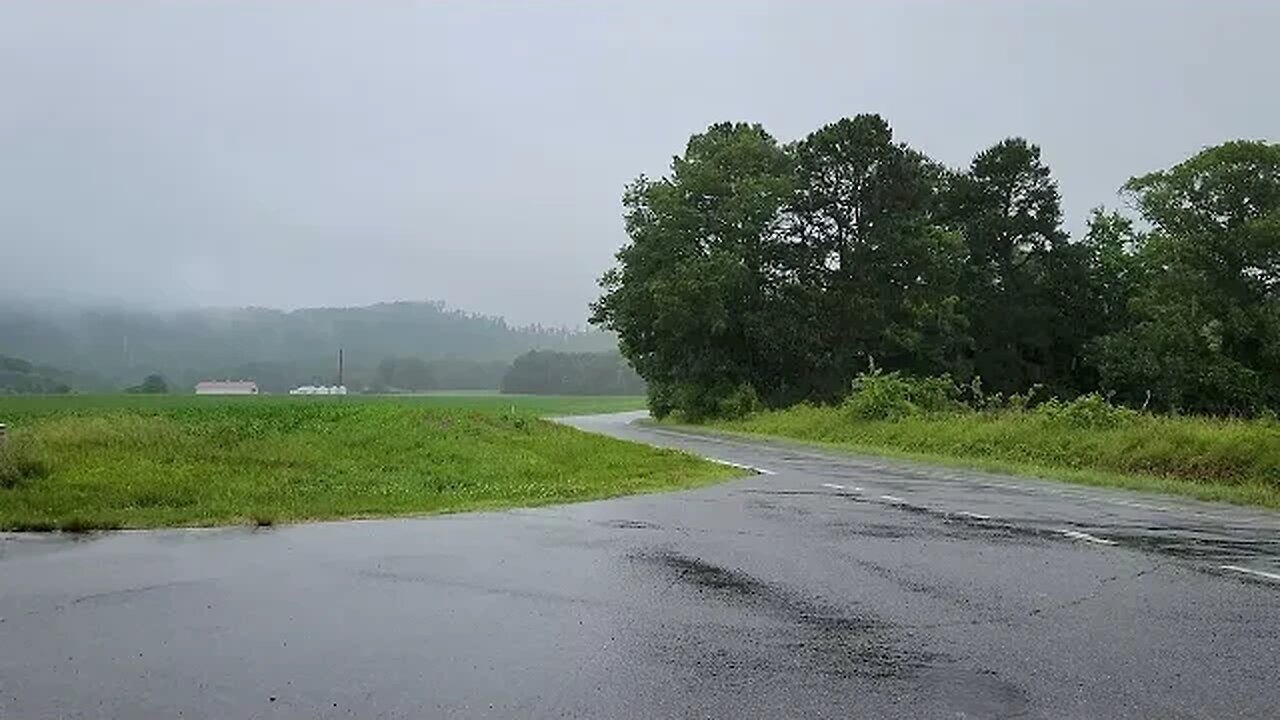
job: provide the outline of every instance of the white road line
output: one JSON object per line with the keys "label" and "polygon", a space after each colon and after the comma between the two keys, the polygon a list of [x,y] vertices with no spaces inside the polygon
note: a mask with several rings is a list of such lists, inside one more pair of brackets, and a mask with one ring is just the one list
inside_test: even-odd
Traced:
{"label": "white road line", "polygon": [[1157,506],[1139,502],[1131,501],[1118,501],[1105,498],[1090,498],[1097,501],[1130,507],[1140,509],[1164,512],[1170,511],[1170,508],[1162,506]]}
{"label": "white road line", "polygon": [[894,503],[898,503],[905,504],[904,500],[895,496],[889,495],[881,495],[880,498],[889,502]]}
{"label": "white road line", "polygon": [[1273,573],[1255,570],[1235,565],[1222,565],[1221,569],[1247,574],[1275,581],[1280,581],[1280,574]]}
{"label": "white road line", "polygon": [[772,475],[776,474],[774,471],[758,467],[712,457],[706,457],[705,459],[715,463],[727,466],[750,471],[763,475]]}
{"label": "white road line", "polygon": [[983,514],[973,512],[969,511],[959,511],[955,514],[975,519],[983,520],[987,520],[991,519],[991,516]]}
{"label": "white road line", "polygon": [[837,490],[845,490],[846,486],[838,484],[830,483],[822,483],[822,487]]}
{"label": "white road line", "polygon": [[1058,531],[1063,535],[1069,538],[1091,542],[1104,545],[1116,545],[1115,541],[1097,537],[1080,531],[1065,529]]}

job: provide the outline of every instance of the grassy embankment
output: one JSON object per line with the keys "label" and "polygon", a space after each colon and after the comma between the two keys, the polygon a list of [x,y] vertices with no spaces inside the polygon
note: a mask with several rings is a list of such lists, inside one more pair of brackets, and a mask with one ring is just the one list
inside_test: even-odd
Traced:
{"label": "grassy embankment", "polygon": [[292,522],[308,520],[421,514],[566,502],[700,485],[735,475],[733,470],[685,455],[587,434],[539,419],[532,412],[574,413],[619,408],[617,399],[567,398],[516,399],[518,411],[511,413],[511,397],[379,399],[331,398],[199,398],[155,397],[0,399],[0,417],[10,425],[10,439],[0,460],[0,529],[49,530]]}
{"label": "grassy embankment", "polygon": [[841,407],[798,406],[784,410],[758,413],[743,419],[713,422],[709,427],[736,432],[783,437],[829,445],[844,450],[1091,484],[1184,495],[1203,499],[1280,508],[1280,424],[1273,420],[1244,420],[1150,415],[1113,407],[1095,396],[1071,403],[1052,403],[1032,409],[1009,408],[979,411],[958,407],[936,412],[902,404],[886,412],[879,401],[859,402],[855,395]]}

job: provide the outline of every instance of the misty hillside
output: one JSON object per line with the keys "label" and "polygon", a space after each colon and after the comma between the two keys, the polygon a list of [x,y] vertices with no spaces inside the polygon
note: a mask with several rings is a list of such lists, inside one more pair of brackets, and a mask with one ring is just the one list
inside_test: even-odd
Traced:
{"label": "misty hillside", "polygon": [[9,394],[57,394],[71,392],[72,375],[57,368],[33,364],[23,359],[0,354],[0,395]]}
{"label": "misty hillside", "polygon": [[285,311],[261,308],[189,310],[169,313],[126,310],[59,310],[19,305],[0,308],[0,352],[79,373],[96,375],[115,387],[135,383],[148,372],[159,372],[171,379],[175,388],[188,387],[201,378],[250,373],[269,375],[268,384],[280,386],[317,379],[330,381],[339,346],[345,349],[349,378],[360,378],[386,357],[465,360],[500,367],[528,350],[597,351],[616,348],[613,336],[599,332],[510,326],[501,319],[453,310],[438,302],[397,302],[350,308],[320,308]]}

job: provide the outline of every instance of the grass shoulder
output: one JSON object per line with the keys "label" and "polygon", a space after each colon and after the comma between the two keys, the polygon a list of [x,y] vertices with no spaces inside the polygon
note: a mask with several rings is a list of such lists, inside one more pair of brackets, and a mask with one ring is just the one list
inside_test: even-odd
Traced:
{"label": "grass shoulder", "polygon": [[395,401],[247,398],[218,402],[188,397],[185,402],[83,404],[54,409],[37,405],[24,412],[4,406],[10,436],[0,492],[0,530],[78,530],[236,524],[267,525],[313,520],[417,515],[562,503],[697,486],[733,477],[735,471],[688,455],[585,433],[544,420],[528,412]]}
{"label": "grass shoulder", "polygon": [[737,420],[720,420],[691,426],[741,435],[790,439],[842,451],[1078,483],[1187,496],[1205,500],[1280,508],[1280,426],[1276,422],[1128,414],[1101,426],[1076,422],[1068,415],[1029,411],[924,413],[888,419],[859,419],[845,407],[798,406],[784,410],[761,412]]}

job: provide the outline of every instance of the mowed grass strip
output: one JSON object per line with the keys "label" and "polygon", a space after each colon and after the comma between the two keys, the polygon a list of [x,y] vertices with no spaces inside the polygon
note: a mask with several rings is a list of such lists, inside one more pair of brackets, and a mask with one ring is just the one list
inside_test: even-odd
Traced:
{"label": "mowed grass strip", "polygon": [[1280,508],[1280,424],[1272,420],[1243,420],[1134,414],[1106,427],[1081,426],[1038,412],[990,411],[925,414],[886,420],[868,420],[852,417],[846,408],[801,405],[784,410],[758,413],[744,419],[713,422],[710,427],[734,432],[782,437],[825,444],[844,450],[1070,481],[1078,483],[1184,495],[1201,499]]}
{"label": "mowed grass strip", "polygon": [[293,522],[310,520],[408,515],[549,504],[695,486],[741,474],[691,456],[588,434],[522,413],[426,407],[409,403],[249,398],[236,402],[189,402],[119,409],[79,409],[49,413],[5,413],[12,426],[8,461],[35,471],[10,473],[14,479],[0,486],[0,530],[67,530]]}

